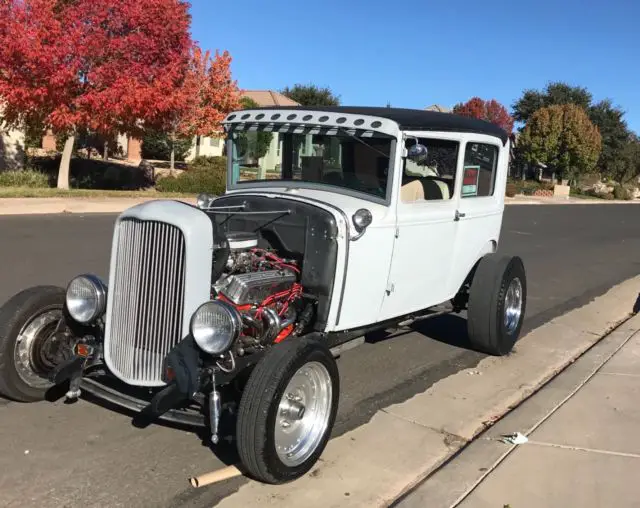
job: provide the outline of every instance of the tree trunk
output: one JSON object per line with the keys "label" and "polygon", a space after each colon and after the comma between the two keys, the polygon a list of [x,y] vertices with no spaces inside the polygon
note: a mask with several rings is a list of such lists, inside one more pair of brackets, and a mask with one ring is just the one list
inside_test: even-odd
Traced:
{"label": "tree trunk", "polygon": [[170,164],[170,174],[173,175],[175,167],[175,133],[172,133],[171,138],[171,143]]}
{"label": "tree trunk", "polygon": [[108,160],[108,141],[106,141],[104,142],[103,151],[103,160],[106,161]]}
{"label": "tree trunk", "polygon": [[200,137],[199,135],[197,136],[196,137],[195,156],[196,158],[199,157],[200,153]]}
{"label": "tree trunk", "polygon": [[69,175],[71,158],[75,141],[75,135],[70,135],[65,142],[59,169],[57,183],[57,189],[69,189]]}

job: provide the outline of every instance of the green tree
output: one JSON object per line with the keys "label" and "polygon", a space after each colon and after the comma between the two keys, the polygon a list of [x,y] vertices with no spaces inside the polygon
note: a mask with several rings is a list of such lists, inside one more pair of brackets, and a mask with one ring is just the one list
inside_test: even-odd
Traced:
{"label": "green tree", "polygon": [[622,185],[640,177],[640,138],[635,134],[630,134],[621,149],[618,157],[609,164],[608,176],[621,185]]}
{"label": "green tree", "polygon": [[[258,159],[263,157],[267,154],[273,138],[273,132],[258,131],[250,139],[243,132],[243,139],[239,140],[239,146],[243,146],[246,151],[245,156],[248,156],[257,160]],[[259,106],[254,100],[249,97],[242,97],[240,100],[240,104],[243,109],[259,108]]]}
{"label": "green tree", "polygon": [[591,93],[585,88],[577,86],[572,86],[563,82],[550,82],[542,91],[530,89],[524,91],[522,97],[515,102],[512,107],[513,111],[513,117],[517,121],[526,123],[532,116],[535,112],[541,108],[557,105],[574,104],[588,110],[591,105],[592,97]]}
{"label": "green tree", "polygon": [[336,106],[340,105],[340,98],[336,95],[327,87],[321,87],[311,84],[304,85],[302,84],[295,84],[292,88],[286,87],[281,92],[282,94],[304,106]]}
{"label": "green tree", "polygon": [[176,137],[175,142],[171,139],[171,135],[164,132],[150,131],[145,133],[142,142],[142,155],[145,159],[170,160],[173,146],[175,160],[180,161],[184,161],[190,150],[192,145],[192,138],[188,137]]}
{"label": "green tree", "polygon": [[579,176],[593,171],[601,151],[601,137],[597,127],[592,123],[582,107],[572,104],[565,104],[540,108],[530,118],[519,139],[519,150],[526,161],[533,164],[542,163],[548,166],[554,173],[562,178],[574,181]]}
{"label": "green tree", "polygon": [[591,106],[588,111],[590,119],[598,128],[602,137],[602,151],[598,163],[598,169],[604,174],[619,181],[616,176],[620,172],[618,161],[623,157],[623,153],[629,143],[631,133],[630,133],[626,123],[623,118],[624,112],[619,108],[613,106],[610,100],[606,99]]}

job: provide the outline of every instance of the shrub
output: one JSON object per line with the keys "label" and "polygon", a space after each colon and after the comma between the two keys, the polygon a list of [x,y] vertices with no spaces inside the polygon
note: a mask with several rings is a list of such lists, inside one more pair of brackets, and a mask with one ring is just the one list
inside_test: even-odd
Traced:
{"label": "shrub", "polygon": [[506,193],[505,193],[507,197],[514,197],[517,193],[517,188],[515,184],[513,183],[507,183],[506,188]]}
{"label": "shrub", "polygon": [[28,169],[28,170],[5,171],[0,173],[0,187],[23,187],[34,188],[49,187],[49,179],[48,175],[42,172]]}
{"label": "shrub", "polygon": [[538,190],[553,190],[555,184],[547,182],[540,182],[533,180],[516,180],[510,183],[514,184],[516,194],[532,195]]}
{"label": "shrub", "polygon": [[206,192],[217,195],[224,193],[226,189],[226,157],[199,157],[190,164],[190,169],[178,176],[169,176],[159,179],[156,185],[156,189],[161,192],[170,192],[189,193],[194,194],[202,192]]}
{"label": "shrub", "polygon": [[613,195],[616,200],[631,200],[633,196],[631,190],[620,185],[616,185],[613,191]]}
{"label": "shrub", "polygon": [[71,186],[77,188],[111,190],[139,190],[153,186],[153,179],[140,167],[114,163],[93,159],[88,159],[74,158],[71,163]]}
{"label": "shrub", "polygon": [[223,156],[200,156],[195,158],[189,163],[189,167],[191,170],[198,169],[206,169],[217,170],[222,171],[226,173],[227,158]]}
{"label": "shrub", "polygon": [[[138,190],[154,186],[153,177],[144,167],[104,161],[100,159],[90,159],[75,157],[71,160],[70,173],[70,187],[75,188],[110,190]],[[55,186],[59,169],[60,155],[54,156],[44,156],[30,157],[27,162],[27,169],[33,172],[44,174],[48,181],[45,186]]]}
{"label": "shrub", "polygon": [[600,197],[602,197],[606,200],[611,200],[615,199],[615,197],[613,193],[607,193],[605,194],[601,194]]}

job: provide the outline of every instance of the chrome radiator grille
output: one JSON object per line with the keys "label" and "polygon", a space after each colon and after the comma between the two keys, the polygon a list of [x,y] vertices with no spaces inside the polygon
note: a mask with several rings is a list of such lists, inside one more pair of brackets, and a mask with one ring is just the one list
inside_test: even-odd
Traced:
{"label": "chrome radiator grille", "polygon": [[111,369],[124,380],[136,385],[151,386],[162,384],[163,360],[172,347],[182,338],[185,288],[185,240],[181,230],[172,225],[161,222],[124,219],[118,223],[117,238],[113,252],[116,258],[112,265],[114,272],[111,277],[110,297],[107,312],[107,327],[105,339],[105,357]]}

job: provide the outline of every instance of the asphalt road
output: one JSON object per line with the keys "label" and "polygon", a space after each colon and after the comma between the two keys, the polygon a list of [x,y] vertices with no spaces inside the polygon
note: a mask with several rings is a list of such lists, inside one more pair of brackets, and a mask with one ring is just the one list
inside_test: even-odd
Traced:
{"label": "asphalt road", "polygon": [[[129,416],[83,401],[70,406],[62,403],[15,404],[0,399],[0,505],[33,506],[210,506],[236,489],[245,480],[237,479],[215,487],[192,490],[185,478],[220,467],[220,460],[233,461],[233,452],[222,450],[218,459],[195,433],[157,425],[143,430],[133,427]],[[526,266],[529,292],[524,333],[602,293],[615,284],[640,273],[640,206],[634,205],[508,206],[505,213],[500,251],[521,255]],[[381,407],[400,402],[425,389],[441,378],[477,364],[483,356],[465,348],[465,320],[456,316],[445,316],[417,324],[412,332],[399,334],[392,340],[381,334],[357,349],[345,353],[339,360],[342,390],[336,436],[367,421]],[[26,287],[38,284],[63,284],[78,273],[93,272],[106,277],[114,215],[0,216],[0,302]]]}

